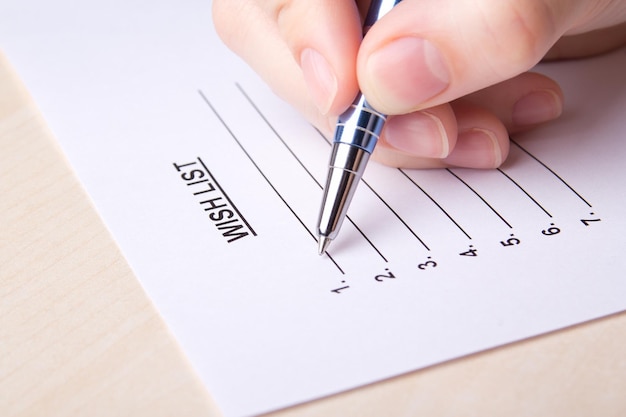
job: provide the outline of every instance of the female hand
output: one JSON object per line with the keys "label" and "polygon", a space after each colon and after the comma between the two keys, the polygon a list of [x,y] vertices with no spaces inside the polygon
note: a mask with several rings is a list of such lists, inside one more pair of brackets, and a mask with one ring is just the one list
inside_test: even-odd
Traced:
{"label": "female hand", "polygon": [[332,132],[337,116],[347,108],[360,89],[374,108],[390,116],[373,157],[387,165],[416,168],[453,166],[488,168],[499,166],[506,158],[509,146],[509,134],[528,129],[558,117],[563,109],[563,95],[557,83],[542,75],[527,71],[541,60],[580,57],[600,53],[626,44],[626,0],[404,0],[373,26],[362,40],[362,17],[368,2],[347,0],[213,0],[213,17],[217,31],[227,45],[248,62],[277,93],[301,111],[307,119],[328,135]]}

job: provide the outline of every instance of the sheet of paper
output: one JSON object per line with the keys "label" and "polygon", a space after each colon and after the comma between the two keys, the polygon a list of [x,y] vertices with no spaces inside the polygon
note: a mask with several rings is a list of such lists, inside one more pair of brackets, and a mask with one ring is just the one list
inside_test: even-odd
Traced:
{"label": "sheet of paper", "polygon": [[626,99],[626,49],[591,60],[541,67],[562,83],[568,103],[560,121],[514,139],[509,160],[500,170],[398,170],[371,163],[355,198],[348,219],[328,256],[317,256],[314,229],[330,147],[327,140],[275,96],[236,58],[222,47],[211,27],[210,4],[204,1],[56,2],[24,1],[0,9],[0,37],[4,50],[29,87],[77,173],[140,280],[226,417],[251,415],[295,404],[626,309],[625,215]]}

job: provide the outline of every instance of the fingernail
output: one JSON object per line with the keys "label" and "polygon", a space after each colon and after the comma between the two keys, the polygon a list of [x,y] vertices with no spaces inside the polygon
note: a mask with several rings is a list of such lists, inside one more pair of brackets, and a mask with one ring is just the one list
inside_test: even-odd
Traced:
{"label": "fingernail", "polygon": [[441,120],[433,114],[426,112],[417,112],[390,118],[385,127],[384,134],[385,141],[394,148],[403,152],[416,156],[436,158],[442,158],[447,156],[449,152],[449,142],[445,129]]}
{"label": "fingernail", "polygon": [[338,84],[337,79],[326,58],[314,49],[308,48],[302,51],[300,58],[300,63],[306,84],[313,100],[319,111],[323,114],[327,114],[332,104],[337,93]]}
{"label": "fingernail", "polygon": [[449,85],[450,74],[441,54],[433,43],[425,39],[414,37],[405,37],[393,41],[371,55],[367,63],[367,71],[373,82],[373,92],[377,100],[389,110],[406,111],[417,107],[422,103],[444,90]]}
{"label": "fingernail", "polygon": [[514,124],[520,126],[537,124],[552,120],[558,117],[562,112],[562,108],[563,104],[560,96],[552,90],[540,90],[528,94],[519,99],[513,106],[512,119]]}
{"label": "fingernail", "polygon": [[448,163],[452,165],[473,168],[494,168],[499,166],[503,161],[502,153],[495,134],[489,130],[475,128],[459,133],[456,144],[453,150],[445,160]]}

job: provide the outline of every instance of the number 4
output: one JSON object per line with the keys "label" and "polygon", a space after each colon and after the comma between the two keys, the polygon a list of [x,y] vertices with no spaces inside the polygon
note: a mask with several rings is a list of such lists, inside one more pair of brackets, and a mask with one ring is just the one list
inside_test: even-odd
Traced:
{"label": "number 4", "polygon": [[459,255],[464,256],[476,257],[478,254],[478,250],[471,245],[470,245],[468,250],[464,252],[459,253]]}

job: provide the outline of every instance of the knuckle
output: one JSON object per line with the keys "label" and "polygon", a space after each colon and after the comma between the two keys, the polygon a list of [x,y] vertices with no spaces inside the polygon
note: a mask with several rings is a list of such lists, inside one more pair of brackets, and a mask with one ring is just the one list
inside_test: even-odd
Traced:
{"label": "knuckle", "polygon": [[219,36],[225,44],[231,46],[235,26],[232,17],[234,13],[233,8],[236,2],[227,0],[214,0],[212,3],[212,16],[214,28]]}
{"label": "knuckle", "polygon": [[239,50],[242,46],[241,44],[246,42],[248,23],[260,20],[261,12],[255,2],[239,0],[213,0],[212,7],[212,12],[213,24],[217,34],[228,47],[234,50]]}
{"label": "knuckle", "polygon": [[280,0],[276,2],[273,14],[273,18],[283,38],[288,40],[294,37],[293,35],[299,32],[302,27],[302,20],[300,15],[301,11],[294,1],[288,0]]}
{"label": "knuckle", "polygon": [[513,0],[501,3],[503,10],[500,18],[495,24],[493,20],[487,23],[491,26],[492,35],[495,40],[496,55],[500,61],[506,61],[502,68],[507,68],[510,75],[528,70],[537,63],[558,38],[554,25],[553,13],[543,1],[528,1],[520,2]]}

